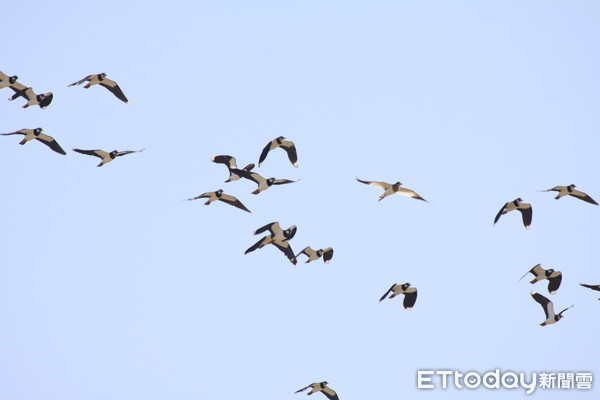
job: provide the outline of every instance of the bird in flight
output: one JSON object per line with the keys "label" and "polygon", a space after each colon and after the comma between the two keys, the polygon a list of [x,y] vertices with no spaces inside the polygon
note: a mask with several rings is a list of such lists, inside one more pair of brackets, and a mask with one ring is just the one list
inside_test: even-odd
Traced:
{"label": "bird in flight", "polygon": [[415,287],[411,287],[410,283],[406,283],[399,285],[395,283],[388,290],[380,299],[379,302],[383,301],[387,297],[389,293],[393,293],[388,297],[391,299],[400,294],[404,294],[404,298],[403,305],[406,310],[411,310],[416,302],[417,296],[417,290]]}
{"label": "bird in flight", "polygon": [[291,163],[296,167],[298,167],[298,159],[295,145],[293,142],[285,140],[286,139],[284,136],[280,136],[267,144],[262,151],[259,160],[258,166],[260,167],[266,158],[270,150],[273,150],[279,147],[285,150]]}
{"label": "bird in flight", "polygon": [[270,234],[263,237],[253,245],[246,250],[244,254],[247,254],[253,251],[264,247],[269,244],[273,245],[286,255],[287,258],[295,265],[297,265],[297,261],[291,246],[288,241],[294,237],[298,228],[294,225],[285,230],[282,229],[277,221],[266,225],[254,231],[254,235],[260,234],[269,230]]}
{"label": "bird in flight", "polygon": [[[581,286],[597,291],[600,291],[600,284],[598,285],[591,285],[584,283],[580,283]],[[600,299],[600,298],[598,299],[599,301]]]}
{"label": "bird in flight", "polygon": [[212,192],[207,192],[192,198],[186,200],[190,201],[195,200],[203,198],[209,199],[203,204],[209,205],[213,202],[219,200],[225,203],[246,211],[250,213],[251,211],[248,209],[235,197],[224,193],[223,189],[219,189],[218,191]]}
{"label": "bird in flight", "polygon": [[322,257],[324,262],[325,263],[329,263],[333,256],[333,249],[330,247],[325,249],[313,250],[309,245],[296,255],[296,259],[301,254],[305,254],[308,258],[305,263],[310,263],[308,262],[314,261]]}
{"label": "bird in flight", "polygon": [[293,180],[283,179],[277,179],[273,177],[266,179],[259,174],[258,173],[246,171],[247,170],[234,169],[233,172],[237,175],[257,183],[258,187],[251,193],[256,195],[263,191],[267,190],[269,188],[273,185],[279,185],[293,183],[298,182]]}
{"label": "bird in flight", "polygon": [[574,306],[572,305],[564,309],[560,313],[556,314],[554,312],[554,307],[552,301],[540,294],[534,291],[531,291],[531,295],[535,301],[541,305],[545,313],[546,319],[544,322],[540,323],[541,326],[545,326],[557,322],[563,318],[563,313],[570,308]]}
{"label": "bird in flight", "polygon": [[118,157],[133,153],[141,152],[145,152],[145,148],[137,151],[130,151],[132,150],[125,151],[121,151],[115,150],[108,152],[101,150],[95,149],[97,150],[91,150],[73,149],[73,151],[83,154],[94,156],[103,159],[96,167],[102,167],[102,166]]}
{"label": "bird in flight", "polygon": [[47,108],[53,100],[53,93],[51,92],[46,93],[42,94],[36,94],[31,87],[27,87],[18,82],[14,82],[8,86],[15,92],[8,100],[12,101],[20,97],[26,98],[27,102],[22,108],[27,108],[31,106],[39,105],[40,108],[43,109]]}
{"label": "bird in flight", "polygon": [[518,210],[522,214],[522,218],[525,228],[529,229],[531,225],[532,221],[532,209],[531,204],[522,202],[524,201],[520,198],[518,198],[513,201],[505,203],[496,216],[494,220],[494,224],[496,224],[502,215],[514,210]]}
{"label": "bird in flight", "polygon": [[50,148],[54,151],[62,155],[66,155],[66,153],[54,138],[42,132],[42,128],[37,128],[33,129],[21,129],[21,130],[9,133],[1,133],[5,136],[14,135],[23,135],[25,136],[19,144],[23,145],[29,141],[36,139]]}
{"label": "bird in flight", "polygon": [[90,75],[82,79],[69,85],[69,87],[82,84],[85,82],[89,82],[83,87],[86,89],[98,84],[104,87],[109,90],[112,94],[122,101],[126,103],[130,103],[119,86],[116,82],[110,79],[106,78],[107,73],[102,73],[98,74]]}
{"label": "bird in flight", "polygon": [[306,395],[312,395],[313,393],[320,392],[324,394],[329,400],[339,400],[337,393],[332,389],[327,386],[329,382],[324,381],[319,383],[313,383],[303,388],[296,391],[295,393],[299,393],[306,390],[310,388],[311,390]]}
{"label": "bird in flight", "polygon": [[[231,156],[227,155],[219,155],[211,157],[211,162],[218,163],[226,165],[230,174],[229,178],[224,182],[226,183],[240,179],[241,177],[234,172],[238,170],[235,158]],[[255,166],[254,164],[250,164],[241,169],[248,172],[252,170]]]}
{"label": "bird in flight", "polygon": [[598,205],[598,203],[588,195],[586,193],[579,191],[575,189],[576,185],[572,184],[567,186],[557,186],[550,189],[543,190],[543,192],[555,191],[559,193],[555,197],[557,200],[565,196],[569,195],[581,200],[582,200],[591,204]]}
{"label": "bird in flight", "polygon": [[403,196],[428,202],[417,193],[415,191],[401,187],[402,182],[397,182],[394,184],[390,184],[385,182],[379,181],[364,181],[357,178],[355,179],[362,183],[384,190],[384,193],[379,197],[379,201],[390,195],[397,193]]}
{"label": "bird in flight", "polygon": [[535,278],[529,283],[533,284],[544,279],[548,279],[548,290],[550,294],[555,294],[559,288],[562,280],[562,273],[553,269],[545,269],[541,267],[541,264],[537,264],[523,276],[520,280],[524,278],[528,273],[532,273]]}

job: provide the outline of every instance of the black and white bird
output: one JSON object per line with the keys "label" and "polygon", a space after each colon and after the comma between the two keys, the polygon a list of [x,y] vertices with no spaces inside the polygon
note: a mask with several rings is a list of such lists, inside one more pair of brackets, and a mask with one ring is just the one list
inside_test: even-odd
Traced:
{"label": "black and white bird", "polygon": [[401,187],[402,182],[397,182],[394,184],[390,184],[385,182],[379,181],[364,181],[357,178],[355,179],[362,183],[384,190],[384,193],[379,197],[379,201],[390,195],[397,193],[403,196],[428,202],[417,193],[415,191]]}
{"label": "black and white bird", "polygon": [[52,137],[43,133],[42,128],[37,128],[33,129],[21,129],[21,130],[9,133],[1,133],[5,136],[14,135],[23,135],[25,136],[19,144],[23,145],[29,141],[36,139],[42,143],[49,147],[54,151],[62,155],[66,155],[66,153],[61,147],[56,140]]}
{"label": "black and white bird", "polygon": [[299,393],[306,390],[310,388],[311,390],[306,395],[311,395],[314,393],[320,392],[324,394],[329,400],[339,400],[337,393],[326,385],[329,383],[326,381],[317,383],[313,383],[303,388],[296,391],[295,393]]}
{"label": "black and white bird", "polygon": [[383,301],[387,297],[389,293],[393,293],[388,297],[391,299],[400,294],[404,294],[403,305],[405,309],[410,310],[412,309],[416,301],[417,297],[417,289],[409,284],[411,283],[406,283],[399,285],[395,283],[388,290],[380,299],[379,302]]}
{"label": "black and white bird", "polygon": [[330,263],[333,256],[333,249],[330,247],[325,249],[313,250],[309,245],[296,255],[296,259],[301,254],[305,254],[308,258],[305,263],[309,263],[309,262],[317,260],[323,256],[324,263]]}
{"label": "black and white bird", "polygon": [[[237,180],[241,178],[238,174],[235,173],[236,170],[240,170],[237,167],[236,160],[234,157],[227,155],[219,155],[211,157],[211,162],[223,164],[227,166],[230,176],[225,182],[226,183]],[[249,172],[256,166],[252,163],[243,168],[242,170]]]}
{"label": "black and white bird", "polygon": [[99,74],[89,75],[81,80],[76,82],[69,85],[69,87],[83,84],[84,82],[88,82],[84,87],[86,90],[92,86],[99,84],[107,89],[120,100],[126,103],[130,103],[119,86],[116,82],[110,79],[106,78],[106,73],[101,73]]}
{"label": "black and white bird", "polygon": [[225,203],[246,211],[250,213],[251,211],[248,209],[235,197],[224,193],[223,189],[220,189],[214,192],[207,192],[192,198],[186,200],[190,201],[195,200],[203,198],[209,199],[203,204],[209,205],[213,202],[219,200]]}
{"label": "black and white bird", "polygon": [[9,76],[0,71],[0,89],[2,89],[10,86],[16,83],[18,79],[18,76]]}
{"label": "black and white bird", "polygon": [[294,237],[297,231],[297,227],[294,225],[285,230],[282,229],[277,221],[272,223],[269,223],[253,232],[254,236],[260,234],[269,230],[270,234],[263,237],[253,245],[246,250],[244,254],[247,254],[257,249],[263,248],[269,244],[272,244],[285,254],[288,259],[296,266],[297,261],[291,246],[288,241]]}
{"label": "black and white bird", "polygon": [[20,97],[26,98],[27,102],[22,108],[27,108],[31,106],[39,105],[40,108],[44,109],[49,106],[53,99],[53,93],[51,92],[46,93],[42,94],[36,94],[31,87],[27,87],[18,82],[13,83],[8,86],[15,92],[8,100],[12,101]]}
{"label": "black and white bird", "polygon": [[283,136],[279,136],[267,144],[262,151],[259,159],[258,166],[260,167],[266,158],[270,150],[273,150],[279,147],[285,150],[291,163],[296,167],[298,167],[298,160],[296,148],[294,143],[290,141],[284,140],[287,139]]}
{"label": "black and white bird", "polygon": [[274,185],[279,185],[293,183],[298,182],[293,180],[270,178],[266,179],[259,174],[254,172],[250,172],[245,170],[235,169],[234,172],[235,174],[252,181],[258,184],[258,188],[251,193],[256,195]]}
{"label": "black and white bird", "polygon": [[543,192],[555,191],[559,193],[555,197],[557,200],[565,196],[569,195],[581,200],[582,200],[591,204],[598,205],[598,203],[588,195],[586,193],[579,191],[575,189],[576,185],[572,184],[567,186],[557,186],[550,189],[543,190]]}
{"label": "black and white bird", "polygon": [[107,163],[111,162],[113,160],[117,157],[123,156],[128,154],[140,152],[145,152],[145,148],[137,151],[121,151],[115,150],[108,152],[102,150],[94,149],[96,150],[91,150],[73,149],[73,151],[83,154],[94,156],[103,159],[96,167],[101,167]]}
{"label": "black and white bird", "polygon": [[553,303],[549,299],[542,295],[532,290],[530,293],[534,300],[541,305],[544,310],[546,318],[544,322],[540,323],[541,326],[545,326],[557,322],[563,318],[563,313],[570,308],[574,306],[572,305],[566,308],[556,315],[554,312],[554,308]]}
{"label": "black and white bird", "polygon": [[[598,285],[591,285],[584,283],[580,283],[581,286],[597,291],[600,291],[600,284]],[[600,298],[598,299],[599,301],[600,299]]]}
{"label": "black and white bird", "polygon": [[528,273],[532,273],[535,278],[529,283],[533,284],[539,281],[546,279],[549,281],[548,286],[548,290],[550,294],[555,294],[559,288],[562,280],[562,273],[553,269],[545,269],[541,267],[541,264],[537,264],[523,276],[520,280],[522,280]]}
{"label": "black and white bird", "polygon": [[502,215],[514,210],[518,210],[522,214],[522,218],[525,228],[529,229],[531,225],[532,221],[532,206],[528,203],[524,203],[521,198],[518,198],[513,201],[506,203],[500,210],[496,216],[494,220],[494,224],[496,224]]}

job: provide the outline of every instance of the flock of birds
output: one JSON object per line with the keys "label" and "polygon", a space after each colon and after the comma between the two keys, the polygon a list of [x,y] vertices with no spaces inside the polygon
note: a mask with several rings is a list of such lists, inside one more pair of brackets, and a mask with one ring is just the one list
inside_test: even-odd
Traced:
{"label": "flock of birds", "polygon": [[[298,253],[294,253],[289,241],[295,236],[298,228],[294,225],[284,230],[276,221],[261,227],[254,231],[254,236],[269,232],[244,252],[247,254],[271,244],[281,251],[293,265],[297,265],[299,255],[305,255],[307,263],[323,258],[324,263],[331,262],[334,252],[332,247],[316,250],[308,246]],[[225,165],[230,173],[225,183],[246,179],[257,184],[257,188],[250,193],[257,195],[275,185],[282,185],[298,182],[290,179],[266,178],[254,171],[255,163],[238,169],[236,159],[229,155],[218,155],[210,158],[212,162]],[[17,76],[9,76],[0,71],[0,89],[9,88],[15,92],[8,100],[14,100],[22,96],[26,101],[23,108],[37,105],[43,109],[49,106],[53,98],[53,92],[38,94],[31,88],[20,83]],[[286,152],[290,162],[294,167],[298,167],[298,157],[295,144],[283,136],[279,136],[268,143],[261,152],[258,163],[258,168],[264,163],[270,151],[280,148]],[[117,83],[107,78],[105,72],[88,76],[68,86],[76,86],[85,83],[85,90],[97,84],[104,87],[124,103],[130,103]],[[401,181],[392,184],[380,181],[367,181],[356,178],[358,182],[383,190],[383,194],[379,197],[379,201],[393,194],[397,194],[426,202],[424,198],[414,191],[403,187]],[[54,138],[44,133],[41,127],[33,129],[23,129],[1,135],[24,135],[21,145],[35,139],[44,144],[57,153],[66,155],[66,153]],[[528,271],[521,279],[530,273],[534,276],[531,285],[543,280],[548,280],[548,293],[555,294],[562,283],[562,272],[543,268],[538,264]],[[532,223],[533,210],[531,204],[523,202],[521,197],[504,204],[494,219],[494,225],[504,215],[511,211],[518,210],[522,216],[523,224],[528,230]],[[417,289],[409,283],[399,284],[394,283],[379,300],[380,302],[387,298],[391,299],[401,294],[404,295],[403,307],[408,310],[413,308],[417,299]],[[205,206],[218,200],[247,212],[251,212],[239,199],[220,190],[208,192],[186,200],[206,199]],[[558,322],[572,305],[555,314],[553,302],[535,291],[531,291],[532,298],[543,307],[546,318],[540,325],[544,326]],[[136,151],[121,151],[85,150],[74,148],[75,152],[100,158],[101,162],[96,166],[100,167],[120,156],[144,151],[144,149]],[[594,205],[599,204],[587,194],[576,189],[574,184],[566,186],[555,186],[542,192],[554,191],[558,193],[554,199],[571,196]],[[294,393],[298,393],[309,389],[308,396],[319,391],[331,400],[339,400],[336,392],[327,386],[328,382],[324,381],[310,384]],[[582,283],[579,285],[600,292],[600,285],[590,285]]]}

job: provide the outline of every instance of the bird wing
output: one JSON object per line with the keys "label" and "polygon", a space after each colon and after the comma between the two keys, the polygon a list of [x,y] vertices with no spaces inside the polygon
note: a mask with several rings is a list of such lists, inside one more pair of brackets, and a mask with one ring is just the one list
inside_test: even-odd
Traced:
{"label": "bird wing", "polygon": [[276,140],[272,140],[264,147],[259,158],[258,166],[260,167],[266,158],[268,154],[271,149],[272,143],[277,141]]}
{"label": "bird wing", "polygon": [[88,75],[88,76],[78,81],[73,83],[68,86],[69,87],[82,84],[83,83],[89,80],[92,76],[93,75]]}
{"label": "bird wing", "polygon": [[266,180],[260,175],[258,173],[246,171],[244,170],[237,169],[233,170],[236,174],[242,177],[253,181],[259,185],[260,186],[265,184]]}
{"label": "bird wing", "polygon": [[125,151],[120,151],[114,156],[117,157],[118,157],[133,153],[142,152],[146,151],[144,150],[146,149],[140,149],[142,150],[134,151],[129,151],[131,150]]}
{"label": "bird wing", "polygon": [[280,226],[278,222],[274,222],[265,225],[255,230],[253,234],[256,235],[264,232],[268,230],[272,235],[280,235],[283,231]]}
{"label": "bird wing", "polygon": [[256,164],[253,163],[249,164],[242,169],[246,171],[252,171],[250,170],[254,169],[255,165]]}
{"label": "bird wing", "polygon": [[309,246],[307,246],[295,256],[296,258],[300,255],[303,254],[310,258],[311,257],[310,254],[314,254],[315,253],[313,249]]}
{"label": "bird wing", "polygon": [[555,191],[559,192],[565,187],[563,186],[558,186],[545,190],[541,190],[544,192]]}
{"label": "bird wing", "polygon": [[551,294],[555,294],[558,289],[559,289],[562,279],[562,273],[558,273],[558,275],[554,277],[548,278],[549,283],[548,286],[548,292]]}
{"label": "bird wing", "polygon": [[109,153],[102,150],[97,150],[99,149],[93,150],[89,150],[73,149],[73,151],[83,154],[94,156],[99,158],[104,159],[109,156]]}
{"label": "bird wing", "polygon": [[211,197],[211,195],[215,192],[207,192],[198,196],[191,198],[185,200],[191,201],[192,200],[196,200],[202,198],[207,198]]}
{"label": "bird wing", "polygon": [[234,168],[237,169],[236,160],[234,157],[227,155],[217,155],[219,156],[215,156],[211,157],[211,161],[215,163],[219,163],[224,164],[230,169]]}
{"label": "bird wing", "polygon": [[0,134],[6,136],[13,135],[26,135],[26,133],[22,131],[14,131],[16,132],[4,133]]}
{"label": "bird wing", "polygon": [[273,237],[269,235],[262,238],[257,242],[246,250],[244,254],[247,254],[261,247],[262,244],[268,240],[272,238]]}
{"label": "bird wing", "polygon": [[324,263],[329,263],[331,260],[333,256],[334,251],[333,248],[329,247],[330,248],[325,249],[323,253],[323,259]]}
{"label": "bird wing", "polygon": [[129,101],[126,97],[121,89],[117,83],[107,78],[103,79],[99,84],[107,89],[117,97],[117,98],[126,103],[129,103]]}
{"label": "bird wing", "polygon": [[377,181],[365,181],[361,180],[358,178],[356,178],[356,180],[362,183],[376,187],[381,189],[386,190],[392,186],[391,184],[385,182]]}
{"label": "bird wing", "polygon": [[54,151],[60,154],[65,155],[66,155],[66,153],[61,147],[55,139],[50,136],[43,133],[40,133],[36,138],[36,139],[49,147]]}
{"label": "bird wing", "polygon": [[554,315],[553,303],[548,299],[542,295],[532,290],[531,295],[535,301],[541,305],[544,310],[547,319],[548,318],[552,315]]}
{"label": "bird wing", "polygon": [[288,241],[274,241],[272,244],[285,254],[290,261],[295,265],[297,264],[297,261],[291,246]]}
{"label": "bird wing", "polygon": [[330,388],[328,387],[326,387],[321,390],[321,391],[328,399],[333,400],[339,400],[339,399],[336,392]]}
{"label": "bird wing", "polygon": [[591,204],[598,205],[598,203],[588,195],[585,193],[577,190],[573,190],[570,194],[572,196],[589,203]]}
{"label": "bird wing", "polygon": [[284,184],[293,183],[297,182],[297,181],[285,179],[275,179],[272,184],[275,185],[280,185]]}
{"label": "bird wing", "polygon": [[298,160],[296,148],[294,143],[290,141],[285,141],[285,140],[281,143],[280,147],[284,149],[288,155],[288,157],[291,163],[296,167],[298,167]]}
{"label": "bird wing", "polygon": [[424,198],[422,198],[419,194],[412,190],[399,187],[398,191],[397,193],[403,196],[408,197],[415,199],[421,200],[427,202]]}
{"label": "bird wing", "polygon": [[386,298],[390,292],[392,292],[394,288],[396,285],[397,284],[393,284],[384,295],[380,298],[379,302],[380,302]]}
{"label": "bird wing", "polygon": [[581,286],[597,291],[600,291],[600,285],[591,285],[583,283],[580,283]]}
{"label": "bird wing", "polygon": [[524,273],[523,277],[519,279],[522,280],[528,273],[532,273],[536,278],[539,276],[544,274],[545,273],[545,269],[541,267],[541,264],[538,264],[531,269],[525,274]]}
{"label": "bird wing", "polygon": [[219,199],[219,200],[236,207],[243,210],[251,213],[251,211],[244,206],[239,199],[238,199],[233,196],[228,195],[226,194],[222,194],[222,195]]}
{"label": "bird wing", "polygon": [[312,385],[309,385],[305,387],[294,392],[295,393],[299,393],[312,387],[315,384],[310,384]]}
{"label": "bird wing", "polygon": [[500,210],[496,216],[494,220],[494,223],[495,225],[501,216],[504,210],[507,208],[508,202],[504,204],[504,205]]}
{"label": "bird wing", "polygon": [[518,209],[521,213],[524,226],[528,229],[530,228],[532,221],[532,208],[530,204],[526,203],[521,203]]}
{"label": "bird wing", "polygon": [[46,93],[41,95],[39,95],[43,97],[39,103],[39,107],[43,109],[49,106],[53,99],[53,93],[50,92]]}
{"label": "bird wing", "polygon": [[19,93],[24,96],[25,93],[24,92],[29,88],[19,82],[15,82],[9,86],[15,93]]}
{"label": "bird wing", "polygon": [[410,290],[404,293],[404,297],[403,304],[404,308],[408,310],[413,308],[417,298],[417,292],[416,288],[410,288],[415,290]]}

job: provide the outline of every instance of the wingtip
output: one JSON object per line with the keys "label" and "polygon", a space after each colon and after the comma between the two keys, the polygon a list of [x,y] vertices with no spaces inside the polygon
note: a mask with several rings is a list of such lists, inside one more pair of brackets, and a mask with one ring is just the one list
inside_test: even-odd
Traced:
{"label": "wingtip", "polygon": [[537,293],[537,292],[533,290],[529,292],[531,293],[529,294],[533,295]]}

